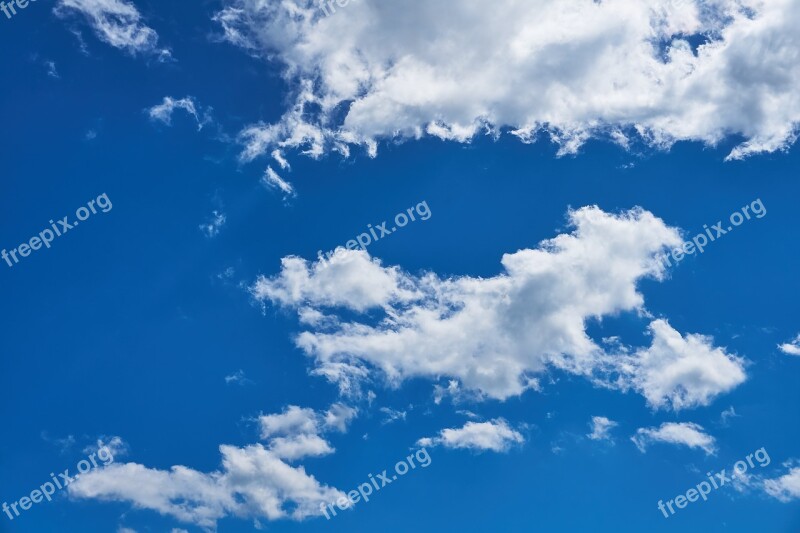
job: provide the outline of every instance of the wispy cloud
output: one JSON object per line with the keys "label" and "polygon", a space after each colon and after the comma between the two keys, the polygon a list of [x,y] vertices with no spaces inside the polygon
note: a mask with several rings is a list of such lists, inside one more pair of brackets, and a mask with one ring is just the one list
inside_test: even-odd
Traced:
{"label": "wispy cloud", "polygon": [[158,121],[171,126],[172,116],[176,109],[182,109],[193,117],[197,124],[198,131],[202,130],[205,125],[212,121],[211,116],[210,108],[202,111],[202,117],[194,98],[190,96],[178,99],[166,96],[161,103],[146,110],[151,120]]}
{"label": "wispy cloud", "polygon": [[82,15],[92,28],[100,40],[116,48],[124,50],[132,54],[154,55],[161,61],[171,60],[171,52],[167,49],[158,47],[158,34],[151,28],[143,23],[143,18],[134,4],[124,0],[59,0],[54,9],[56,15],[63,18],[73,13]]}
{"label": "wispy cloud", "polygon": [[226,224],[226,215],[220,211],[214,210],[208,221],[199,225],[199,229],[209,238],[213,238],[219,234],[221,229]]}
{"label": "wispy cloud", "polygon": [[271,167],[267,167],[266,171],[261,180],[262,184],[267,188],[277,190],[283,193],[284,198],[295,196],[296,194],[293,186],[276,173]]}
{"label": "wispy cloud", "polygon": [[224,379],[225,383],[229,385],[232,384],[236,384],[242,386],[254,383],[253,381],[246,377],[245,372],[240,369],[232,374],[225,376]]}
{"label": "wispy cloud", "polygon": [[590,440],[613,440],[610,434],[610,432],[613,428],[618,426],[618,423],[603,416],[593,416],[590,425],[592,431],[587,435]]}

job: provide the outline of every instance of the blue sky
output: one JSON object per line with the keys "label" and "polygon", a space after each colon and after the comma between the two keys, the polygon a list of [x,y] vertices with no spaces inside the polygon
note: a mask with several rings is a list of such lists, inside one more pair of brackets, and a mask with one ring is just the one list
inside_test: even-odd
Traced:
{"label": "blue sky", "polygon": [[[14,504],[100,449],[114,456],[45,501],[0,515],[0,532],[323,531],[530,531],[796,531],[800,529],[798,289],[797,130],[797,7],[788,2],[721,1],[714,8],[657,0],[647,9],[569,0],[573,11],[551,4],[536,18],[527,3],[505,0],[488,12],[436,2],[384,7],[354,1],[326,18],[311,2],[208,1],[196,5],[116,0],[38,0],[9,18],[0,13],[3,45],[1,248],[15,250],[91,201],[104,206],[45,247],[0,265],[5,302],[0,401],[4,429],[0,441],[0,503]],[[318,510],[424,447],[431,460],[329,521]],[[656,258],[746,206],[758,214],[665,271]],[[744,475],[666,518],[658,507],[760,449],[762,453]],[[316,252],[330,252],[411,207],[419,218],[360,251],[340,249],[321,262]]]}

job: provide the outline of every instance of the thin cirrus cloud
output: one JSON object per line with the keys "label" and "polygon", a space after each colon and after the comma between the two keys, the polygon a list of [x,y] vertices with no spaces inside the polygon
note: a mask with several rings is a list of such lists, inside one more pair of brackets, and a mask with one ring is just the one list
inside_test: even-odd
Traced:
{"label": "thin cirrus cloud", "polygon": [[175,110],[183,110],[194,118],[197,124],[198,132],[211,121],[211,112],[210,108],[202,112],[202,118],[197,104],[194,98],[190,96],[178,99],[166,95],[161,103],[153,106],[146,110],[151,120],[161,122],[169,126],[172,124],[172,117]]}
{"label": "thin cirrus cloud", "polygon": [[167,61],[171,59],[171,52],[165,48],[159,48],[158,44],[159,38],[157,32],[145,24],[142,16],[134,4],[123,0],[59,0],[54,9],[55,14],[61,18],[65,18],[72,14],[77,14],[83,17],[100,40],[118,49],[124,50],[132,55],[156,55],[159,61]]}
{"label": "thin cirrus cloud", "polygon": [[708,455],[716,454],[716,440],[705,432],[703,427],[695,423],[673,423],[669,422],[658,427],[644,428],[639,428],[636,433],[631,439],[643,454],[652,443],[664,443],[702,449]]}
{"label": "thin cirrus cloud", "polygon": [[618,423],[603,416],[593,416],[591,422],[591,433],[587,434],[588,439],[599,441],[604,440],[612,440],[610,432],[613,428],[618,426]]}
{"label": "thin cirrus cloud", "polygon": [[[716,396],[732,389],[745,380],[744,361],[713,345],[709,336],[681,334],[661,318],[650,322],[651,347],[634,350],[622,347],[615,353],[601,348],[586,334],[586,321],[625,312],[645,312],[643,295],[636,290],[641,279],[664,280],[664,266],[657,260],[661,249],[678,246],[679,232],[641,208],[613,215],[591,206],[568,212],[572,231],[541,243],[538,247],[504,255],[501,262],[505,272],[489,278],[441,278],[432,272],[416,276],[395,267],[386,267],[363,251],[338,250],[328,259],[310,263],[299,257],[284,257],[280,274],[259,277],[250,289],[254,297],[263,303],[294,309],[308,329],[300,333],[294,342],[316,365],[314,373],[337,383],[344,394],[359,394],[365,381],[379,377],[395,388],[408,378],[449,379],[447,387],[437,386],[437,398],[472,393],[479,398],[506,399],[540,387],[538,376],[552,368],[586,377],[607,387],[640,392],[652,408],[678,410],[709,404]],[[326,320],[303,320],[310,315]]]}
{"label": "thin cirrus cloud", "polygon": [[227,219],[225,214],[219,210],[214,210],[208,220],[204,223],[199,225],[199,229],[209,238],[215,237],[219,234],[221,229],[225,224]]}
{"label": "thin cirrus cloud", "polygon": [[268,167],[262,177],[261,182],[263,186],[269,189],[276,190],[282,193],[285,199],[297,195],[293,186],[270,167]]}
{"label": "thin cirrus cloud", "polygon": [[167,470],[152,469],[136,463],[113,463],[102,469],[97,469],[83,475],[68,486],[70,497],[80,499],[127,502],[140,509],[148,509],[198,527],[215,530],[218,520],[228,516],[272,520],[289,518],[299,520],[320,514],[320,504],[338,500],[345,493],[322,484],[302,466],[292,466],[293,461],[333,453],[333,449],[321,435],[331,431],[342,432],[356,415],[356,410],[342,404],[335,404],[323,413],[310,409],[290,406],[281,413],[258,417],[262,438],[267,444],[259,443],[241,447],[221,444],[222,468],[208,474],[179,465]]}
{"label": "thin cirrus cloud", "polygon": [[456,449],[467,449],[477,451],[507,452],[513,445],[525,443],[525,439],[521,433],[511,427],[506,420],[499,418],[485,422],[467,422],[462,428],[448,428],[441,430],[437,436],[421,438],[416,442],[419,447],[441,446]]}
{"label": "thin cirrus cloud", "polygon": [[380,139],[432,137],[467,143],[482,132],[496,136],[507,131],[528,143],[545,136],[558,145],[560,154],[576,153],[589,138],[608,139],[626,148],[636,141],[665,149],[679,141],[696,141],[712,146],[730,137],[744,138],[727,156],[731,160],[786,149],[796,141],[800,119],[800,64],[795,60],[800,49],[800,4],[793,0],[688,0],[532,2],[528,0],[501,0],[492,4],[446,0],[412,0],[408,2],[352,2],[347,9],[325,17],[316,0],[265,2],[258,0],[227,0],[214,18],[224,39],[252,54],[279,60],[294,91],[294,101],[279,122],[251,124],[240,132],[245,161],[282,148],[297,149],[315,158],[334,150],[348,155],[351,146],[363,146],[374,156]]}

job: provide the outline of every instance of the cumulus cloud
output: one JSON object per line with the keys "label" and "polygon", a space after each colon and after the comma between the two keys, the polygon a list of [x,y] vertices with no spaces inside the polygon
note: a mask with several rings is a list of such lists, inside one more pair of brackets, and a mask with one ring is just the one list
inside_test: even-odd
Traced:
{"label": "cumulus cloud", "polygon": [[782,502],[789,502],[795,500],[800,500],[800,465],[790,468],[789,472],[777,478],[764,480],[763,486],[766,493]]}
{"label": "cumulus cloud", "polygon": [[789,355],[800,356],[800,333],[794,339],[789,342],[779,345],[779,349],[784,353]]}
{"label": "cumulus cloud", "polygon": [[593,416],[591,423],[591,433],[587,434],[588,438],[592,440],[613,440],[610,434],[610,430],[619,425],[618,423],[602,416]]}
{"label": "cumulus cloud", "polygon": [[643,454],[651,443],[665,443],[686,446],[690,448],[700,448],[708,455],[713,455],[716,451],[715,438],[705,433],[703,427],[695,423],[663,423],[659,428],[639,428],[636,434],[631,439]]}
{"label": "cumulus cloud", "polygon": [[543,242],[537,247],[502,256],[503,274],[487,278],[460,277],[443,279],[433,273],[412,276],[396,267],[384,266],[365,252],[337,249],[330,258],[311,263],[299,257],[284,257],[280,274],[259,278],[250,289],[256,300],[297,310],[302,319],[312,309],[326,321],[304,321],[311,329],[296,336],[296,345],[315,360],[315,373],[338,383],[343,391],[359,391],[358,383],[375,372],[394,387],[409,378],[449,379],[447,387],[437,386],[436,399],[467,394],[503,399],[540,387],[537,376],[551,367],[596,379],[613,387],[638,390],[654,408],[683,408],[704,404],[743,381],[742,362],[710,344],[710,339],[692,334],[684,338],[661,319],[652,322],[653,345],[633,353],[609,354],[586,334],[586,321],[627,311],[643,312],[644,299],[636,287],[643,278],[663,279],[665,272],[657,257],[661,250],[680,244],[679,233],[648,212],[638,209],[611,215],[595,207],[586,207],[568,213],[574,231]]}
{"label": "cumulus cloud", "polygon": [[198,112],[198,107],[193,97],[189,96],[179,99],[166,96],[161,103],[149,108],[147,112],[151,120],[162,122],[167,125],[171,125],[173,112],[177,109],[182,109],[193,117],[197,123],[198,131],[202,129],[211,119],[209,110],[204,111],[202,119]]}
{"label": "cumulus cloud", "polygon": [[137,508],[153,510],[181,521],[214,530],[217,520],[229,515],[244,517],[262,517],[272,520],[284,518],[300,519],[319,514],[319,505],[324,502],[333,501],[345,494],[339,491],[321,484],[301,467],[292,467],[260,444],[241,447],[221,445],[222,469],[207,474],[182,466],[174,466],[169,470],[152,469],[136,463],[112,464],[103,469],[92,470],[68,486],[71,497],[129,502]]}
{"label": "cumulus cloud", "polygon": [[312,409],[289,406],[283,413],[260,416],[258,420],[261,428],[261,439],[270,440],[269,450],[282,459],[295,460],[303,457],[327,455],[335,451],[319,434],[333,430],[341,432],[345,431],[349,423],[357,414],[356,410],[343,404],[336,403],[325,413],[318,413]]}
{"label": "cumulus cloud", "polygon": [[64,17],[71,13],[81,14],[90,25],[100,40],[116,48],[124,50],[134,55],[138,54],[157,55],[161,61],[171,59],[169,49],[158,49],[158,37],[157,32],[142,22],[143,18],[133,3],[122,0],[59,0],[53,11],[60,17]]}
{"label": "cumulus cloud", "polygon": [[253,124],[240,132],[246,161],[277,148],[294,148],[315,158],[332,150],[348,155],[350,146],[361,145],[373,156],[381,139],[435,137],[464,143],[483,133],[497,135],[507,131],[528,143],[545,136],[558,144],[560,154],[574,153],[590,138],[605,138],[626,148],[636,140],[664,149],[679,141],[698,141],[712,146],[733,135],[745,139],[728,156],[731,160],[787,148],[795,142],[800,121],[800,63],[799,4],[792,0],[650,0],[558,1],[500,0],[491,5],[449,0],[410,0],[406,2],[351,2],[346,9],[326,17],[316,0],[265,2],[258,0],[227,0],[215,17],[224,39],[252,54],[280,61],[295,94],[291,107],[278,122]]}
{"label": "cumulus cloud", "polygon": [[448,448],[467,449],[483,451],[506,452],[515,444],[523,444],[525,440],[521,433],[511,428],[504,419],[499,418],[485,422],[467,422],[462,428],[447,428],[440,431],[438,436],[419,439],[417,445],[423,447],[440,445]]}
{"label": "cumulus cloud", "polygon": [[731,390],[745,381],[744,360],[727,353],[722,348],[714,347],[712,338],[700,335],[689,335],[683,336],[664,320],[655,320],[648,326],[654,340],[649,348],[638,350],[632,357],[626,358],[620,363],[625,379],[647,399],[648,404],[655,408],[670,407],[675,410],[707,405],[718,395]]}
{"label": "cumulus cloud", "polygon": [[333,448],[319,434],[328,431],[344,431],[356,414],[356,410],[342,404],[335,404],[324,413],[291,405],[280,414],[262,415],[258,420],[265,445],[259,443],[242,447],[223,445],[219,447],[222,457],[221,468],[207,473],[179,465],[167,470],[149,468],[137,463],[113,463],[85,474],[68,486],[70,496],[78,498],[128,502],[137,508],[152,510],[183,522],[214,530],[218,520],[228,516],[274,520],[288,518],[298,520],[321,514],[320,505],[344,496],[343,492],[320,483],[302,467],[288,464],[303,457],[312,457],[333,453]]}

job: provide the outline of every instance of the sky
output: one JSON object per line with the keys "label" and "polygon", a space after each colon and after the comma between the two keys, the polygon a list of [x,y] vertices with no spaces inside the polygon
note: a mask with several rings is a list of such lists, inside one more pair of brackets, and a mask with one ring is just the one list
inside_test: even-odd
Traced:
{"label": "sky", "polygon": [[796,245],[800,115],[800,4],[787,0],[609,0],[391,1],[351,0],[322,7],[310,0],[218,0],[188,3],[143,0],[18,0],[0,5],[3,92],[0,101],[0,284],[5,300],[0,341],[0,533],[62,531],[130,533],[364,531],[712,531],[800,532],[800,333]]}

